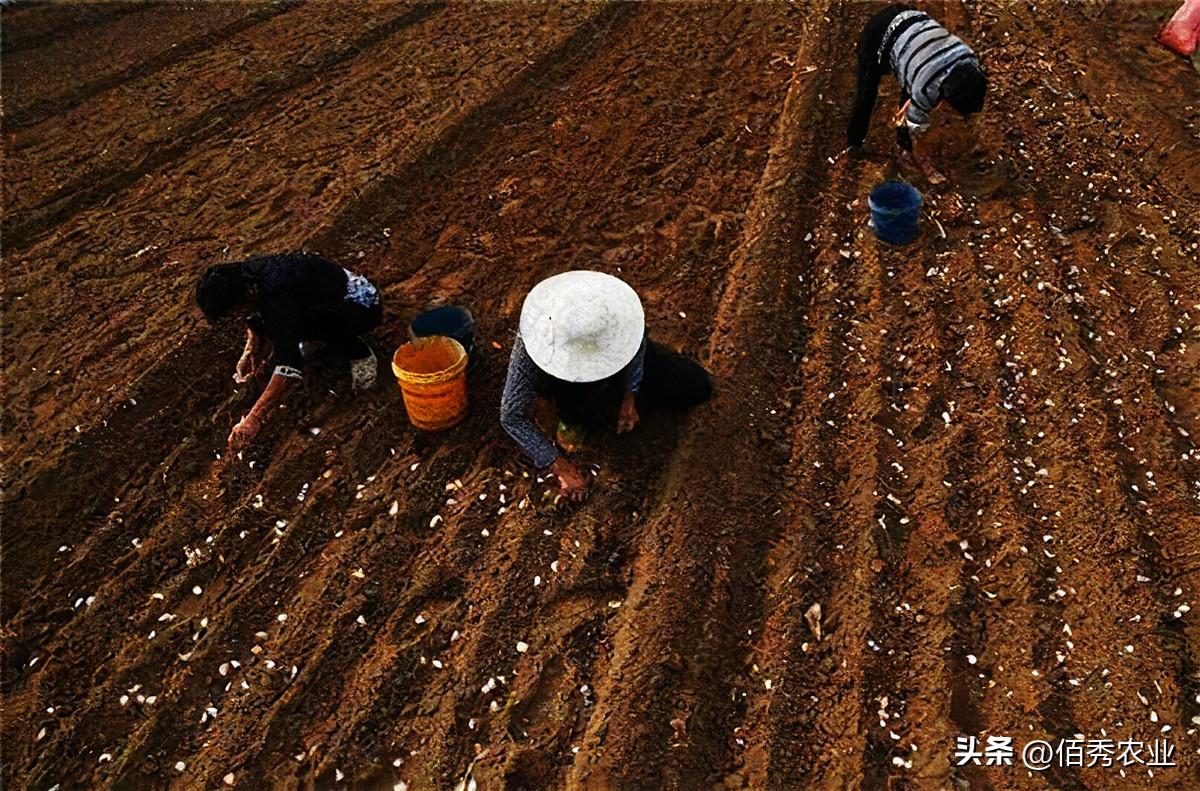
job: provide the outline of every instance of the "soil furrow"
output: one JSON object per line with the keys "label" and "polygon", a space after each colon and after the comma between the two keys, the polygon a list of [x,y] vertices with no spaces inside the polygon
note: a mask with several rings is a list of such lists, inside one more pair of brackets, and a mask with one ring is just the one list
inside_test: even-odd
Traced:
{"label": "soil furrow", "polygon": [[55,228],[66,223],[76,214],[112,200],[114,196],[138,183],[145,176],[183,156],[206,140],[220,136],[254,113],[271,97],[289,93],[314,80],[326,77],[329,72],[356,58],[379,42],[441,10],[443,5],[430,3],[419,5],[407,12],[375,27],[346,46],[326,52],[277,79],[266,81],[253,93],[191,119],[174,133],[172,141],[149,152],[133,167],[122,164],[109,168],[100,167],[63,186],[40,203],[22,212],[21,219],[7,228],[6,235],[10,250],[23,250],[45,237]]}
{"label": "soil furrow", "polygon": [[9,131],[36,124],[51,116],[62,114],[72,107],[133,80],[144,78],[189,58],[223,41],[292,9],[304,0],[290,0],[269,5],[251,6],[251,10],[240,17],[222,26],[177,44],[147,59],[132,64],[120,70],[86,82],[57,94],[37,97],[27,105],[15,107],[5,114],[4,128]]}
{"label": "soil furrow", "polygon": [[[636,16],[638,9],[633,3],[608,3],[598,13],[574,31],[568,39],[542,56],[487,99],[455,122],[417,158],[408,163],[398,172],[385,176],[335,214],[335,218],[312,237],[310,245],[333,255],[345,254],[339,247],[358,242],[365,231],[383,227],[403,209],[413,204],[411,193],[453,177],[455,172],[474,163],[486,150],[496,131],[514,123],[583,67],[601,44],[611,41]],[[405,280],[410,273],[399,272],[398,279]]]}
{"label": "soil furrow", "polygon": [[[955,492],[952,476],[953,449],[969,430],[961,425],[963,395],[960,379],[951,362],[959,345],[949,332],[946,308],[953,303],[936,279],[938,264],[949,254],[948,245],[933,243],[937,254],[917,263],[888,246],[866,244],[861,263],[872,270],[881,304],[867,315],[879,315],[881,325],[866,330],[881,337],[881,411],[872,418],[881,429],[877,439],[878,471],[873,533],[876,538],[876,594],[872,609],[873,638],[877,644],[865,675],[862,720],[873,724],[864,751],[864,787],[923,781],[948,774],[948,749],[972,715],[953,699],[972,683],[968,649],[951,616],[974,585],[966,570],[969,554],[961,546],[979,538],[973,531],[945,517]],[[939,212],[940,196],[929,196],[930,212]],[[876,174],[861,189],[867,191],[883,174]],[[941,694],[930,696],[925,689],[938,689]]]}
{"label": "soil furrow", "polygon": [[156,3],[148,2],[123,2],[107,4],[36,3],[7,6],[1,11],[3,22],[3,56],[10,56],[22,52],[46,47],[54,42],[77,37],[81,32],[92,35],[95,28],[110,24],[128,15],[150,10]]}
{"label": "soil furrow", "polygon": [[[756,658],[764,689],[752,700],[746,716],[747,768],[754,784],[789,788],[810,772],[823,754],[844,754],[850,750],[836,740],[837,732],[817,725],[828,704],[824,694],[814,700],[813,692],[846,655],[840,626],[849,611],[834,607],[833,600],[844,561],[840,556],[859,526],[838,516],[846,507],[847,471],[838,451],[841,424],[855,408],[845,391],[848,368],[866,362],[858,348],[849,354],[847,340],[854,330],[855,312],[843,299],[842,285],[851,280],[855,263],[840,254],[847,231],[843,218],[814,205],[798,213],[796,236],[810,241],[808,265],[793,254],[800,301],[793,308],[795,319],[812,329],[796,362],[801,375],[787,392],[801,391],[793,410],[790,470],[801,483],[803,507],[787,514],[793,528],[782,532],[767,563],[775,580],[769,589],[793,588],[776,594],[784,600],[771,602]],[[813,191],[831,204],[847,201],[862,177],[858,162],[845,161],[831,173],[829,185]],[[816,602],[824,607],[823,642],[819,641],[805,624],[804,612]],[[829,84],[818,82],[802,94],[808,102],[817,103]],[[828,154],[818,145],[809,150],[809,171]],[[766,647],[778,641],[788,647],[779,658]],[[817,728],[821,738],[798,740],[797,733],[811,733]]]}

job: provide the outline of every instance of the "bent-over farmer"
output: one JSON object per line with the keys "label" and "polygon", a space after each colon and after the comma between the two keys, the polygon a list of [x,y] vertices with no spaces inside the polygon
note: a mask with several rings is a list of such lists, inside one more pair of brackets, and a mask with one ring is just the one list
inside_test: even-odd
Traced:
{"label": "bent-over farmer", "polygon": [[349,358],[353,389],[364,390],[373,386],[377,375],[377,358],[364,336],[382,321],[382,305],[378,289],[368,280],[312,252],[263,256],[209,267],[197,285],[196,303],[211,322],[236,313],[245,313],[246,345],[233,377],[239,384],[252,380],[264,367],[266,346],[272,348],[272,376],[251,410],[235,425],[229,437],[230,447],[236,451],[246,446],[258,433],[263,423],[303,374],[304,360],[302,344],[313,341],[325,342]]}
{"label": "bent-over farmer", "polygon": [[941,183],[946,179],[930,161],[915,154],[912,135],[926,131],[930,123],[929,113],[943,100],[963,115],[979,112],[983,107],[987,84],[986,76],[974,51],[927,14],[905,5],[892,5],[872,17],[865,26],[858,45],[858,72],[856,96],[848,127],[848,143],[855,148],[861,146],[867,135],[880,80],[888,69],[895,75],[900,87],[900,108],[894,118],[903,163],[920,168],[931,184]]}
{"label": "bent-over farmer", "polygon": [[[501,406],[501,423],[538,469],[556,476],[562,495],[578,502],[586,497],[588,481],[565,454],[576,449],[587,427],[615,415],[615,428],[621,434],[638,426],[641,408],[652,406],[680,412],[710,400],[713,390],[710,375],[699,364],[646,339],[643,308],[636,292],[618,277],[595,271],[569,271],[544,280],[529,291],[522,308],[519,331],[511,355]],[[536,427],[532,414],[537,397],[545,397],[554,407],[558,418],[557,446]]]}

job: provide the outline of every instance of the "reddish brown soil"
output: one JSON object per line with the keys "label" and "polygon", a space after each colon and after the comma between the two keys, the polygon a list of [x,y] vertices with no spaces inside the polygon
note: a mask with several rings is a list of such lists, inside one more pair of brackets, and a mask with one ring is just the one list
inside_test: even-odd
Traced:
{"label": "reddish brown soil", "polygon": [[[4,35],[3,786],[15,788],[270,787],[450,788],[469,777],[481,788],[1200,788],[1200,627],[1200,491],[1200,81],[1190,65],[1150,43],[1172,2],[1005,5],[964,0],[931,7],[983,53],[992,77],[988,111],[969,125],[943,110],[924,144],[946,164],[949,185],[927,189],[923,239],[901,250],[877,244],[865,224],[865,193],[896,170],[884,111],[861,157],[840,153],[853,78],[852,41],[877,4],[819,0],[793,5],[401,4],[18,5],[0,12]],[[368,275],[383,288],[388,311],[378,346],[393,349],[416,311],[444,299],[475,311],[482,356],[469,372],[473,409],[466,423],[440,435],[414,433],[391,375],[371,394],[352,397],[343,365],[315,362],[305,385],[241,460],[223,455],[224,436],[255,394],[231,382],[239,333],[203,323],[190,303],[197,274],[217,260],[307,246]],[[598,473],[587,504],[557,507],[497,424],[497,403],[517,311],[527,288],[548,274],[582,266],[620,273],[641,292],[655,338],[701,357],[718,379],[718,398],[686,418],[653,417],[632,437],[600,437],[581,455]],[[1173,740],[1179,767],[1159,770],[954,768],[950,757],[956,734]],[[804,613],[821,604],[823,640],[811,632]]]}

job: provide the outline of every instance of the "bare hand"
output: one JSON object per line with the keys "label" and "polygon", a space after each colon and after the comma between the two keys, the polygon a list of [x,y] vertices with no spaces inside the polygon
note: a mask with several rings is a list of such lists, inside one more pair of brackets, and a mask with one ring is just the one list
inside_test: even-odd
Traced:
{"label": "bare hand", "polygon": [[565,457],[559,457],[550,468],[551,473],[558,479],[561,495],[574,502],[581,502],[587,497],[588,482],[574,464]]}
{"label": "bare hand", "polygon": [[261,420],[251,411],[232,429],[228,439],[228,443],[231,451],[236,452],[242,450],[247,447],[261,429]]}
{"label": "bare hand", "polygon": [[895,115],[893,120],[896,127],[900,127],[906,123],[906,116],[911,104],[911,99],[908,99],[898,110]]}
{"label": "bare hand", "polygon": [[233,378],[236,383],[241,384],[248,382],[254,377],[258,367],[257,361],[254,356],[250,351],[246,351],[242,355],[237,364]]}
{"label": "bare hand", "polygon": [[617,424],[617,433],[626,433],[633,430],[639,424],[640,418],[636,405],[636,396],[632,393],[626,393],[619,409]]}

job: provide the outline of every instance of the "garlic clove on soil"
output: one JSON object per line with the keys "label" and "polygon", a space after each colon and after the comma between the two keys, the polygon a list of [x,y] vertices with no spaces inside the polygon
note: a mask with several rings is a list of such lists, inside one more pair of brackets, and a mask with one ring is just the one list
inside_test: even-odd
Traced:
{"label": "garlic clove on soil", "polygon": [[820,642],[822,638],[821,624],[822,612],[820,603],[818,602],[809,607],[804,614],[805,620],[817,641]]}

